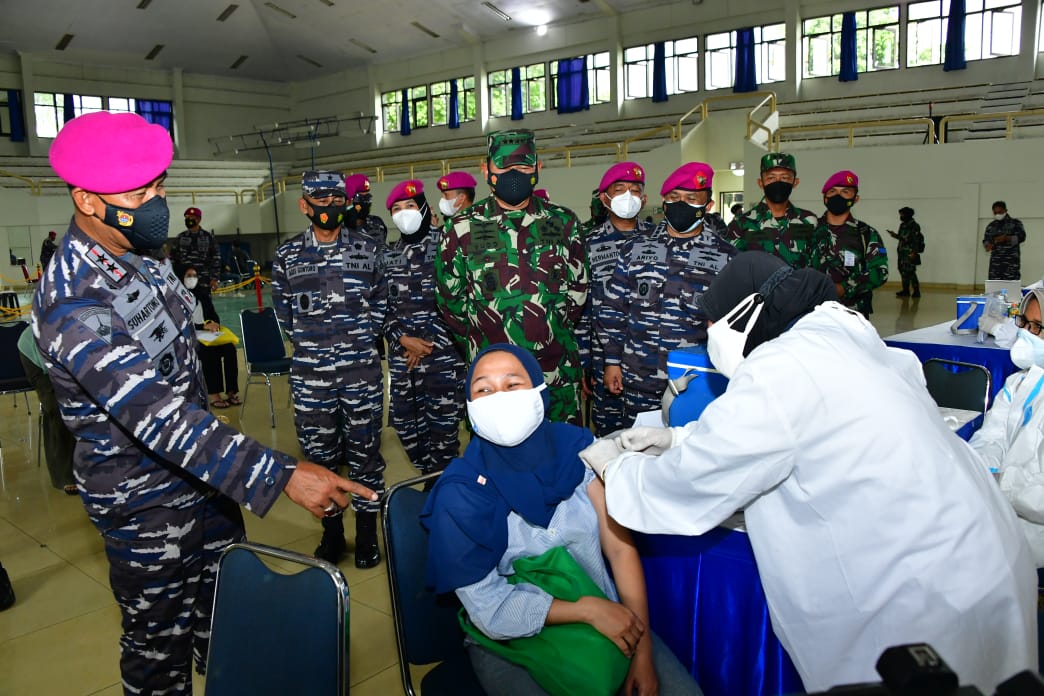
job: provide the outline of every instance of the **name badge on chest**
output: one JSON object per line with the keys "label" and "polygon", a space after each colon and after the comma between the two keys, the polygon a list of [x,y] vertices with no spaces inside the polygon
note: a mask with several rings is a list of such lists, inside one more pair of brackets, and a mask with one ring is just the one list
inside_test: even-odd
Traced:
{"label": "name badge on chest", "polygon": [[345,271],[352,273],[372,273],[374,269],[374,255],[373,251],[366,249],[364,245],[356,243],[352,245],[351,249],[345,250],[342,254],[342,261]]}
{"label": "name badge on chest", "polygon": [[667,257],[667,248],[663,243],[653,240],[638,242],[633,246],[632,255],[633,263],[637,265],[650,265],[666,263]]}
{"label": "name badge on chest", "polygon": [[706,271],[715,275],[725,266],[729,259],[728,255],[720,251],[714,247],[706,247],[696,246],[689,252],[688,261],[688,265],[702,271]]}

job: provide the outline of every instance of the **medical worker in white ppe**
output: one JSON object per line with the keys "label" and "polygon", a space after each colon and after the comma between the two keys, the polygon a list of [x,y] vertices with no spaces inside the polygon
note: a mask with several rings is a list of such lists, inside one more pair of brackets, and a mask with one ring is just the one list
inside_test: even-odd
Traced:
{"label": "medical worker in white ppe", "polygon": [[642,532],[700,535],[742,509],[775,629],[810,692],[839,684],[877,680],[874,664],[887,646],[929,642],[958,674],[962,684],[974,684],[986,693],[1019,671],[1037,667],[1036,582],[1031,555],[1014,514],[979,456],[947,428],[925,388],[920,365],[913,353],[887,347],[864,317],[839,305],[830,279],[811,269],[793,270],[761,251],[735,256],[703,295],[703,308],[713,323],[708,332],[708,351],[714,366],[731,378],[726,393],[709,405],[698,421],[681,428],[634,428],[596,442],[581,455],[604,480],[609,514],[625,526]]}
{"label": "medical worker in white ppe", "polygon": [[971,438],[970,443],[990,467],[1001,472],[1000,488],[1013,506],[1029,543],[1037,566],[1044,567],[1044,341],[1041,337],[1041,306],[1044,301],[1044,289],[1036,289],[1024,296],[1014,325],[1018,328],[1014,343],[1010,349],[1011,360],[1022,370],[1009,377],[986,414],[982,428]]}

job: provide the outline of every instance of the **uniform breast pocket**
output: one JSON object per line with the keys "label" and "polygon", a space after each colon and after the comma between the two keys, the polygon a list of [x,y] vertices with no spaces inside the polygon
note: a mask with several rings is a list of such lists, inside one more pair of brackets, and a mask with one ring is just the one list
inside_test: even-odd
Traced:
{"label": "uniform breast pocket", "polygon": [[527,291],[537,294],[555,296],[564,294],[568,288],[569,269],[568,261],[563,249],[556,245],[534,245],[529,251],[526,267],[528,274]]}
{"label": "uniform breast pocket", "polygon": [[291,298],[294,310],[296,314],[304,316],[308,315],[321,314],[323,310],[323,305],[318,274],[304,274],[293,278],[291,282]]}
{"label": "uniform breast pocket", "polygon": [[807,243],[812,237],[814,230],[813,226],[805,223],[792,223],[788,226],[787,235],[790,240],[801,243]]}
{"label": "uniform breast pocket", "polygon": [[637,276],[632,283],[632,306],[644,313],[658,308],[660,304],[663,294],[662,280],[658,277],[650,276]]}
{"label": "uniform breast pocket", "polygon": [[520,296],[523,292],[517,267],[511,264],[504,254],[480,256],[469,260],[469,270],[470,284],[474,290],[474,294],[487,300],[504,299]]}
{"label": "uniform breast pocket", "polygon": [[411,295],[411,288],[409,284],[397,282],[388,282],[388,290],[389,298],[392,302],[401,303],[408,300]]}

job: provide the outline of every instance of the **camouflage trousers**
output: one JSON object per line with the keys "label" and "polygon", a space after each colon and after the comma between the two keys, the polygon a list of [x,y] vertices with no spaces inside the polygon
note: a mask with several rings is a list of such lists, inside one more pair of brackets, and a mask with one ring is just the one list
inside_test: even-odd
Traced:
{"label": "camouflage trousers", "polygon": [[243,519],[238,505],[224,496],[215,496],[184,509],[152,508],[109,528],[100,526],[110,567],[110,584],[121,611],[123,633],[120,639],[122,681],[125,694],[159,694],[192,696],[191,660],[203,674],[210,635],[210,623],[218,561],[223,548],[245,538]]}
{"label": "camouflage trousers", "polygon": [[662,407],[662,399],[664,391],[667,387],[667,380],[650,377],[639,378],[624,369],[623,375],[624,385],[624,390],[622,394],[624,427],[630,427],[638,415],[643,412],[658,410]]}
{"label": "camouflage trousers", "polygon": [[[383,384],[379,364],[375,363],[336,372],[299,371],[295,365],[289,381],[293,399],[295,425],[300,446],[307,459],[337,472],[341,465],[348,466],[348,478],[381,494],[384,490],[384,475],[385,463],[380,453],[381,428],[383,417]],[[357,512],[378,512],[381,504],[353,496],[352,507]]]}
{"label": "camouflage trousers", "polygon": [[604,382],[604,361],[596,359],[591,363],[595,366],[592,372],[591,416],[591,422],[596,436],[602,437],[618,430],[629,426],[633,421],[626,420],[625,415],[624,400],[622,395],[613,394],[606,389]]}
{"label": "camouflage trousers", "polygon": [[443,353],[427,356],[417,368],[407,372],[405,358],[396,354],[389,356],[390,390],[389,423],[396,431],[409,459],[422,475],[443,470],[459,453],[459,427],[464,411],[464,394],[465,366],[454,348],[450,348]]}
{"label": "camouflage trousers", "polygon": [[994,249],[990,256],[988,275],[988,279],[993,280],[1021,280],[1021,273],[1020,254],[1017,252],[1019,247],[1015,247],[1016,254],[1006,249]]}

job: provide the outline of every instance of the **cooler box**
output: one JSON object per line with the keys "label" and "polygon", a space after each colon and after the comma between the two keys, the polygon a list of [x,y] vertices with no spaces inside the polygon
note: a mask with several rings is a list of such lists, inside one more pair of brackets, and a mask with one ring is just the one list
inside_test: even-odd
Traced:
{"label": "cooler box", "polygon": [[987,300],[986,296],[957,296],[956,301],[956,319],[951,326],[951,332],[956,333],[969,334],[978,332],[978,322],[984,311]]}
{"label": "cooler box", "polygon": [[726,390],[728,379],[714,369],[704,346],[696,346],[668,352],[667,370],[668,379],[674,382],[679,392],[664,412],[665,423],[670,426],[681,426],[698,419],[707,405]]}

